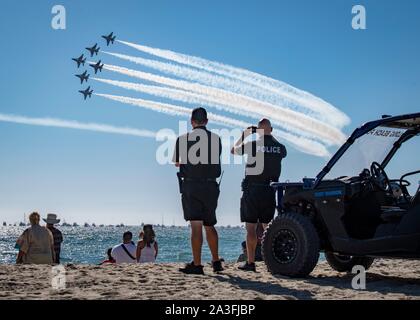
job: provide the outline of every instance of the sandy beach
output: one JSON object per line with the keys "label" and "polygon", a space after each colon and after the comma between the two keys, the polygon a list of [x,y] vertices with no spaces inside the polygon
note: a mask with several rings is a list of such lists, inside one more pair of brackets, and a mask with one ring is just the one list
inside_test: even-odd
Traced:
{"label": "sandy beach", "polygon": [[413,299],[420,299],[420,261],[384,260],[377,260],[367,274],[366,291],[353,290],[351,286],[352,275],[341,274],[334,271],[324,262],[320,263],[308,279],[291,279],[279,276],[276,277],[267,272],[264,264],[258,264],[258,273],[247,273],[237,270],[237,264],[226,264],[226,271],[216,275],[207,264],[205,268],[206,276],[187,276],[178,272],[179,264],[133,265],[107,265],[103,266],[83,265],[66,265],[66,289],[54,290],[51,285],[52,276],[51,267],[30,265],[25,266],[5,265],[0,266],[0,299],[173,299],[177,300],[188,299],[215,299],[219,300],[232,299],[276,299],[280,300],[309,299],[396,299],[400,300]]}

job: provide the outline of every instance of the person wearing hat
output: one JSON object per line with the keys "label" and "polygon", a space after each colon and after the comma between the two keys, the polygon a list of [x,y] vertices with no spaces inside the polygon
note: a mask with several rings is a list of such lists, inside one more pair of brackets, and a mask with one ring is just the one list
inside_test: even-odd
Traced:
{"label": "person wearing hat", "polygon": [[185,220],[190,222],[191,226],[191,241],[193,261],[179,271],[188,274],[204,274],[201,262],[201,253],[203,241],[203,226],[205,231],[207,240],[212,256],[212,266],[215,273],[223,270],[221,260],[218,254],[218,235],[215,226],[217,222],[216,215],[216,210],[220,193],[219,186],[217,179],[221,174],[221,167],[220,158],[222,150],[221,140],[219,136],[213,133],[206,128],[208,122],[206,109],[202,108],[197,108],[192,111],[191,119],[192,131],[179,137],[176,142],[173,160],[175,165],[179,170],[178,176],[180,185],[181,199]]}
{"label": "person wearing hat", "polygon": [[52,233],[54,242],[54,257],[55,257],[54,261],[56,264],[60,264],[61,243],[63,242],[63,238],[62,233],[61,231],[54,227],[54,225],[59,223],[61,219],[57,219],[57,215],[55,214],[50,214],[52,213],[48,214],[46,219],[43,219],[46,224],[47,229]]}

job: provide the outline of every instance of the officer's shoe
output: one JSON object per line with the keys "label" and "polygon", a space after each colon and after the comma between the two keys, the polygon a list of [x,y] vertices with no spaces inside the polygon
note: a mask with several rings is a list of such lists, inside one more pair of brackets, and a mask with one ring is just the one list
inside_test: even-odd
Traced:
{"label": "officer's shoe", "polygon": [[212,263],[213,271],[216,272],[220,272],[224,270],[224,269],[222,265],[222,261],[223,261],[225,260],[221,259],[217,261],[213,261]]}
{"label": "officer's shoe", "polygon": [[256,272],[256,268],[255,263],[249,263],[247,262],[243,265],[238,267],[238,269],[242,270],[243,271],[249,271]]}
{"label": "officer's shoe", "polygon": [[197,266],[192,262],[188,264],[183,268],[180,268],[179,271],[185,274],[191,274],[200,275],[204,275],[203,266],[201,265]]}

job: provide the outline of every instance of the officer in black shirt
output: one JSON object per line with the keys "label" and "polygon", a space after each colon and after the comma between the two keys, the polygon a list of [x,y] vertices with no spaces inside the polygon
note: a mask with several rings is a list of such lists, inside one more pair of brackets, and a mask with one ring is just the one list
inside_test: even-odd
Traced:
{"label": "officer in black shirt", "polygon": [[180,190],[182,194],[182,204],[185,220],[190,221],[191,227],[191,241],[193,257],[193,261],[184,268],[180,269],[181,272],[189,274],[204,274],[201,262],[201,252],[203,240],[202,231],[203,225],[206,232],[206,237],[212,256],[212,265],[215,272],[222,271],[223,269],[218,253],[218,235],[215,226],[217,222],[216,215],[216,210],[220,191],[218,183],[216,179],[221,176],[221,169],[220,158],[222,150],[221,141],[219,136],[207,130],[206,126],[208,121],[207,116],[207,111],[203,108],[197,108],[192,111],[191,124],[194,130],[177,138],[173,160],[175,164],[179,169],[178,177],[180,185]]}
{"label": "officer in black shirt", "polygon": [[[232,154],[241,155],[247,155],[247,161],[245,173],[245,178],[242,183],[243,195],[241,199],[241,221],[246,223],[247,235],[247,262],[239,268],[246,271],[255,271],[255,250],[257,243],[257,238],[256,231],[257,223],[262,223],[265,230],[267,225],[274,217],[276,205],[275,192],[269,183],[278,181],[281,173],[281,160],[287,156],[287,152],[285,146],[278,142],[272,135],[272,127],[269,119],[263,119],[258,123],[258,127],[250,127],[245,130],[242,136],[231,150]],[[245,143],[244,140],[253,133],[258,133],[259,139]]]}

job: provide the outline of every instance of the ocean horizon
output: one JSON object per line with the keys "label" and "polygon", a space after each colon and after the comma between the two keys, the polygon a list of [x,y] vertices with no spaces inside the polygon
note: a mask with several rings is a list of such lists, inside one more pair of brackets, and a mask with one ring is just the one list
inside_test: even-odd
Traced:
{"label": "ocean horizon", "polygon": [[[137,243],[142,226],[104,226],[59,226],[58,229],[62,231],[64,239],[62,246],[61,259],[62,264],[70,263],[79,264],[98,264],[107,258],[106,253],[107,249],[119,244],[122,240],[122,234],[126,231],[131,231],[133,234],[133,241]],[[159,225],[154,227],[159,248],[157,263],[191,262],[192,258],[190,243],[190,230],[189,226],[163,226]],[[221,226],[216,228],[219,235],[219,250],[220,256],[228,262],[235,262],[242,252],[241,243],[245,240],[246,234],[246,229],[239,227],[225,227]],[[16,259],[17,251],[15,247],[16,240],[27,227],[22,225],[11,226],[0,226],[0,264],[14,264]],[[203,262],[211,262],[211,256],[204,236],[203,255]]]}

